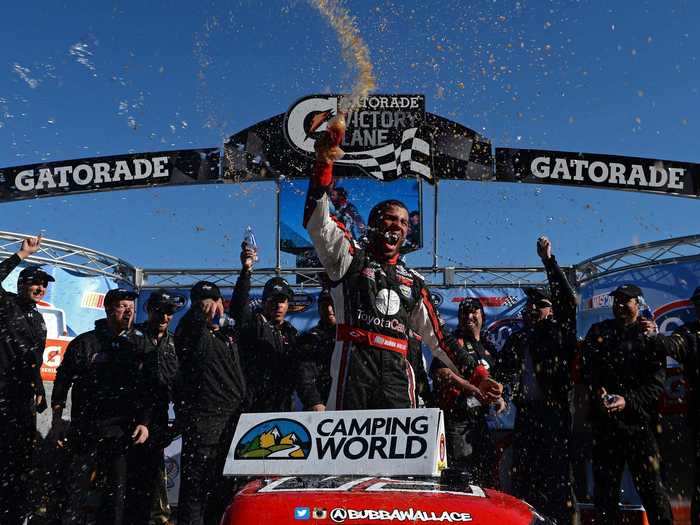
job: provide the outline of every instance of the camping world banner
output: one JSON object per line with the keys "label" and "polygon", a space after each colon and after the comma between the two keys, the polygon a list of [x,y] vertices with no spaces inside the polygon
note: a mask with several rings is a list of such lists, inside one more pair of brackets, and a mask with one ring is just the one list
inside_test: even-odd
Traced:
{"label": "camping world banner", "polygon": [[576,186],[668,194],[689,197],[700,197],[700,164],[663,160],[584,153],[521,149],[508,149],[496,148],[496,177],[497,181]]}
{"label": "camping world banner", "polygon": [[170,151],[91,158],[27,165],[0,169],[0,201],[18,200],[37,197],[144,187],[155,185],[168,185],[211,182],[219,179],[219,163],[220,156],[218,148]]}

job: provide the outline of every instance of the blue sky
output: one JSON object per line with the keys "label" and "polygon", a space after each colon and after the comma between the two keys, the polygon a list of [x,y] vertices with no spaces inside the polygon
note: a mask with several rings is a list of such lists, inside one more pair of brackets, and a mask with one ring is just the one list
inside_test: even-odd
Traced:
{"label": "blue sky", "polygon": [[[341,60],[334,33],[306,0],[287,1],[125,2],[27,2],[4,6],[6,27],[0,36],[0,166],[131,152],[217,146],[233,132],[283,111],[296,99],[310,93],[348,90],[354,77]],[[347,1],[371,52],[380,92],[425,93],[428,111],[451,118],[488,136],[495,146],[595,152],[700,162],[700,79],[697,44],[700,3],[693,1],[644,2],[482,0],[469,2]],[[561,261],[568,264],[620,246],[697,232],[698,201],[618,192],[489,183],[443,183],[440,187],[440,265],[535,265],[534,240],[541,232],[551,236]],[[253,223],[261,248],[261,265],[273,264],[272,219],[275,189],[264,183],[117,192],[19,202],[0,206],[0,230],[34,232],[43,227],[49,237],[106,251],[143,267],[236,267],[238,247],[246,224]],[[431,247],[409,257],[416,266],[432,262]],[[432,202],[432,189],[424,194],[426,205]]]}

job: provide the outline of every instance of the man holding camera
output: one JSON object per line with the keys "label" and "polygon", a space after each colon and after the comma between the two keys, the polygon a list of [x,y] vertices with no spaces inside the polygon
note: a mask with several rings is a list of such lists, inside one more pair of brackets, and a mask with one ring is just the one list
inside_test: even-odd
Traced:
{"label": "man holding camera", "polygon": [[640,313],[643,302],[642,290],[632,283],[621,285],[610,294],[613,298],[613,318],[592,325],[585,338],[584,375],[591,390],[593,443],[594,502],[602,523],[620,524],[619,508],[620,486],[625,464],[628,466],[647,513],[650,525],[671,525],[672,517],[669,499],[661,478],[660,456],[656,436],[658,422],[657,401],[663,390],[665,375],[665,356],[656,338],[657,328],[653,320],[644,318]]}

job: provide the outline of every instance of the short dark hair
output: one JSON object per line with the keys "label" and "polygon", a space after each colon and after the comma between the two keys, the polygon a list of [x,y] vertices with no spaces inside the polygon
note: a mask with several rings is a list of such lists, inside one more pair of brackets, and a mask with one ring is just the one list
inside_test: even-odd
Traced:
{"label": "short dark hair", "polygon": [[415,210],[410,212],[409,217],[420,216],[420,212],[417,210]]}
{"label": "short dark hair", "polygon": [[375,227],[380,218],[382,212],[390,207],[400,207],[406,210],[408,214],[408,209],[406,205],[401,201],[396,199],[389,199],[380,202],[373,207],[370,212],[368,219],[368,225],[371,227]]}
{"label": "short dark hair", "polygon": [[331,190],[334,191],[342,198],[347,198],[348,194],[347,190],[343,187],[336,187]]}

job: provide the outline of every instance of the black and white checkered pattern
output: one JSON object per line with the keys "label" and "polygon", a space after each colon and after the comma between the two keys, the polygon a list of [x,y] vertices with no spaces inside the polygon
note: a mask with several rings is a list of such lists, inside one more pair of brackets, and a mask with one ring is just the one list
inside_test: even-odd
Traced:
{"label": "black and white checkered pattern", "polygon": [[344,157],[335,163],[360,166],[371,176],[379,180],[386,181],[394,180],[405,174],[416,174],[432,182],[432,175],[430,163],[430,143],[417,136],[419,128],[410,128],[403,132],[400,143],[397,147],[392,144],[364,152],[358,153],[346,153]]}

